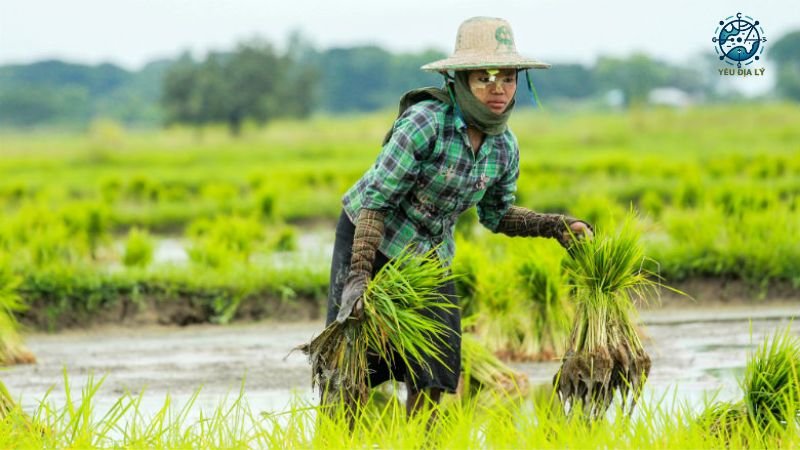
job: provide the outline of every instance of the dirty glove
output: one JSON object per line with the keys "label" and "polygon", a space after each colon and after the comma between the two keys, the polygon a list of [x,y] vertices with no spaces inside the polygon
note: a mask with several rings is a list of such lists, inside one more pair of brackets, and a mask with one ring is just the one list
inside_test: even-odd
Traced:
{"label": "dirty glove", "polygon": [[361,209],[356,220],[349,273],[344,285],[340,302],[340,307],[336,321],[342,323],[346,321],[348,317],[361,318],[363,314],[363,295],[370,280],[376,253],[384,235],[384,213],[377,210]]}
{"label": "dirty glove", "polygon": [[572,235],[576,238],[593,236],[593,228],[587,223],[568,216],[557,214],[548,214],[538,213],[523,207],[512,206],[499,223],[496,231],[511,236],[536,237],[546,237],[555,239],[565,248],[569,248],[572,241]]}

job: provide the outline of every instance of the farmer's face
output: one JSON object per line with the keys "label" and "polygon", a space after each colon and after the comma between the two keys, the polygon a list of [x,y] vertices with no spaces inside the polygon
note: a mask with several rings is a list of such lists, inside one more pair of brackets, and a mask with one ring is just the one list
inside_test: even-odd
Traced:
{"label": "farmer's face", "polygon": [[477,99],[495,113],[499,114],[504,112],[515,95],[516,87],[516,71],[512,69],[502,69],[497,71],[477,70],[469,72],[469,82],[470,90]]}

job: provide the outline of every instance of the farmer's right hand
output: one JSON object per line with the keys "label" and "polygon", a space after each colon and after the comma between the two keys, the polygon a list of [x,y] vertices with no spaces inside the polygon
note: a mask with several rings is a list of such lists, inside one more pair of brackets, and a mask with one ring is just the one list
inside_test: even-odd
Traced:
{"label": "farmer's right hand", "polygon": [[348,277],[343,288],[340,304],[340,308],[337,316],[336,321],[343,324],[349,317],[360,321],[363,317],[363,297],[369,280],[367,275],[362,273],[351,273]]}
{"label": "farmer's right hand", "polygon": [[573,240],[588,239],[592,239],[594,235],[592,226],[581,220],[574,220],[569,225],[569,230],[565,230],[562,236],[562,240],[569,243]]}

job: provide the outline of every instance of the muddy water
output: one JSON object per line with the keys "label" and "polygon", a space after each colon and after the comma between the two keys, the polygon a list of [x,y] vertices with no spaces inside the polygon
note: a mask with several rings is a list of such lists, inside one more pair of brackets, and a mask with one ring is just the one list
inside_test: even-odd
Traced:
{"label": "muddy water", "polygon": [[[236,397],[243,382],[248,402],[254,410],[281,410],[293,394],[309,399],[315,398],[310,389],[310,372],[305,357],[298,352],[289,354],[292,347],[306,341],[321,329],[322,323],[270,323],[221,326],[202,325],[185,328],[156,327],[131,329],[111,328],[64,332],[56,335],[34,334],[27,336],[27,344],[40,360],[36,365],[14,367],[0,373],[10,392],[30,410],[51,389],[50,398],[60,405],[65,397],[63,371],[67,372],[74,394],[78,395],[89,374],[94,373],[96,379],[106,377],[95,399],[98,411],[106,411],[124,392],[144,393],[141,409],[152,413],[162,406],[167,393],[180,405],[201,387],[197,403],[199,407],[213,407],[226,397]],[[790,324],[790,317],[799,315],[800,309],[796,304],[783,306],[649,311],[642,316],[648,338],[646,345],[654,360],[647,396],[699,404],[705,395],[716,394],[720,400],[740,397],[737,380],[743,369],[747,353],[767,335]],[[557,369],[557,362],[519,364],[515,367],[528,374],[533,383],[548,383]],[[800,336],[800,325],[791,323],[792,332]]]}

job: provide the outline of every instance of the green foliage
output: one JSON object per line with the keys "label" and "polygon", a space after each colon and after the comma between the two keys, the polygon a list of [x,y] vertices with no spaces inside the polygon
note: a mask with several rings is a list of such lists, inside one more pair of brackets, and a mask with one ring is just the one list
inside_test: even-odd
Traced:
{"label": "green foliage", "polygon": [[150,235],[146,230],[141,230],[137,228],[132,228],[129,233],[125,245],[124,253],[122,261],[126,267],[138,267],[142,268],[147,266],[152,262],[154,250],[154,241]]}

